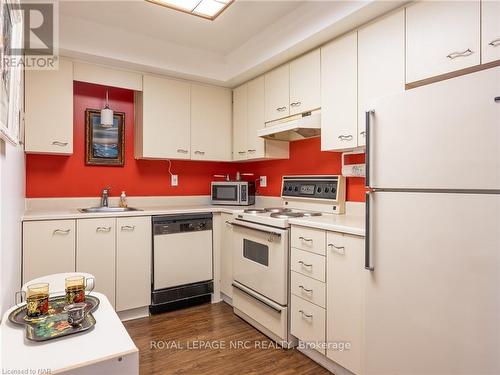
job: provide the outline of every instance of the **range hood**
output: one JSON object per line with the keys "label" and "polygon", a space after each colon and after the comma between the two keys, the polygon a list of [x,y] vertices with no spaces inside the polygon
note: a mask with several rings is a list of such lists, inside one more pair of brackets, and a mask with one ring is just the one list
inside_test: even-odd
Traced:
{"label": "range hood", "polygon": [[321,109],[292,116],[282,119],[267,123],[265,128],[257,131],[258,136],[270,140],[293,141],[320,136],[321,128]]}

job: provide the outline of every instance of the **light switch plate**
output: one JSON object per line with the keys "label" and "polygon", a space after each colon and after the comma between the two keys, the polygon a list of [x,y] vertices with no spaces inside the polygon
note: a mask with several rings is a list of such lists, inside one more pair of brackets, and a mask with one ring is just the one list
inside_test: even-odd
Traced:
{"label": "light switch plate", "polygon": [[171,175],[171,185],[174,186],[178,186],[178,175]]}
{"label": "light switch plate", "polygon": [[267,176],[260,176],[260,180],[259,183],[260,187],[267,187]]}

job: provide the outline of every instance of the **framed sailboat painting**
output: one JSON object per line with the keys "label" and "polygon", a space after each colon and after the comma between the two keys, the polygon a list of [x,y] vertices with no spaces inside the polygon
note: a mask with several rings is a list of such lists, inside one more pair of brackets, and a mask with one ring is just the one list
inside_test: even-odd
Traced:
{"label": "framed sailboat painting", "polygon": [[85,113],[86,119],[86,165],[117,166],[124,166],[125,147],[124,138],[125,114],[121,112],[114,112],[113,121],[113,125],[109,126],[101,124],[101,111],[93,109],[87,109]]}

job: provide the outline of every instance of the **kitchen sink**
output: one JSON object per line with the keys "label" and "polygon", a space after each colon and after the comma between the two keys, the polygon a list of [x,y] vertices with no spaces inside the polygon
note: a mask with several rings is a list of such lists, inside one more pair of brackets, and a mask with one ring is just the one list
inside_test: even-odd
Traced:
{"label": "kitchen sink", "polygon": [[104,207],[98,207],[82,208],[77,210],[83,213],[111,213],[118,212],[139,211],[143,211],[139,209],[131,207],[108,207],[102,206]]}

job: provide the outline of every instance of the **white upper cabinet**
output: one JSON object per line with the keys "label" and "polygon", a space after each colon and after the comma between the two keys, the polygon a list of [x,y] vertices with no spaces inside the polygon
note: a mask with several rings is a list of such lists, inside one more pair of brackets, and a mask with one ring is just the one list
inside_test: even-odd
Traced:
{"label": "white upper cabinet", "polygon": [[265,121],[268,122],[289,116],[290,90],[290,64],[285,64],[265,74]]}
{"label": "white upper cabinet", "polygon": [[480,63],[480,0],[474,1],[424,1],[413,4],[406,8],[406,84],[481,64]]}
{"label": "white upper cabinet", "polygon": [[25,152],[30,153],[63,154],[73,154],[73,62],[60,58],[58,70],[25,70]]}
{"label": "white upper cabinet", "polygon": [[357,32],[353,32],[330,43],[321,48],[321,104],[322,116],[321,139],[321,151],[327,151],[348,149],[357,147],[357,136],[358,132],[357,125]]}
{"label": "white upper cabinet", "polygon": [[135,155],[136,158],[166,159],[190,159],[190,85],[185,82],[151,76],[143,76],[143,92],[136,93]]}
{"label": "white upper cabinet", "polygon": [[248,85],[245,84],[233,90],[233,160],[245,160],[247,157],[247,137],[248,115]]}
{"label": "white upper cabinet", "polygon": [[230,161],[232,158],[232,95],[231,90],[213,86],[208,86],[193,84],[191,86],[191,159],[196,160],[211,160]]}
{"label": "white upper cabinet", "polygon": [[365,126],[365,112],[372,109],[368,107],[374,99],[399,92],[403,92],[405,88],[405,31],[404,10],[400,10],[395,13],[382,18],[358,31],[358,146],[364,146],[366,141]]}
{"label": "white upper cabinet", "polygon": [[482,2],[482,63],[488,63],[493,61],[500,60],[500,2],[497,0],[488,0]]}
{"label": "white upper cabinet", "polygon": [[[247,105],[248,111],[247,134],[247,156],[249,159],[256,158],[266,158],[267,145],[272,145],[276,143],[276,141],[267,141],[257,135],[257,131],[265,127],[265,80],[264,76],[261,76],[247,83],[247,97],[248,101]],[[283,157],[288,157],[288,145],[286,145],[286,155]]]}
{"label": "white upper cabinet", "polygon": [[320,99],[320,48],[313,51],[295,60],[290,63],[290,96],[289,113],[292,115],[320,108],[321,104]]}

